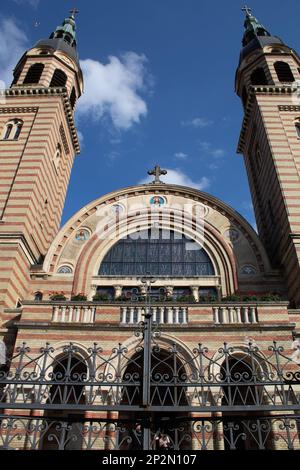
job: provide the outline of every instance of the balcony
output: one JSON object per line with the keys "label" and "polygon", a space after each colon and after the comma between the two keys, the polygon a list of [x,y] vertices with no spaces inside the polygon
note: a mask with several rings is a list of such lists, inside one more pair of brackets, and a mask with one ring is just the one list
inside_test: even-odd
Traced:
{"label": "balcony", "polygon": [[213,312],[213,316],[215,325],[234,324],[254,324],[258,323],[258,314],[256,306],[242,305],[227,305],[221,306],[220,305],[212,307]]}
{"label": "balcony", "polygon": [[[188,308],[179,306],[154,306],[150,308],[152,315],[153,322],[155,322],[161,325],[167,324],[172,325],[182,325],[187,324],[188,320],[187,316],[188,312]],[[121,308],[121,324],[128,325],[133,325],[138,323],[144,319],[145,311],[145,307],[139,306],[125,306]]]}
{"label": "balcony", "polygon": [[52,322],[57,323],[94,323],[95,319],[96,307],[84,305],[55,305],[53,307]]}

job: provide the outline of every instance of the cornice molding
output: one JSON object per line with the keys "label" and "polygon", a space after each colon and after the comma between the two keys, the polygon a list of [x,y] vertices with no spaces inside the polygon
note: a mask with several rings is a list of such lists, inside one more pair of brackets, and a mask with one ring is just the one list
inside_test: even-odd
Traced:
{"label": "cornice molding", "polygon": [[[77,155],[80,153],[80,146],[76,128],[73,115],[73,112],[68,94],[66,88],[55,88],[57,87],[41,88],[25,87],[15,87],[3,90],[0,93],[0,97],[13,96],[30,96],[53,95],[62,96],[64,106],[64,110],[67,120],[74,148]],[[13,109],[13,107],[4,107],[4,109]],[[27,109],[30,109],[29,106]],[[31,109],[34,109],[33,106]]]}
{"label": "cornice molding", "polygon": [[0,114],[7,114],[14,113],[12,114],[19,113],[35,113],[37,112],[39,108],[37,107],[3,107],[1,108],[0,109]]}
{"label": "cornice molding", "polygon": [[[249,95],[246,107],[245,109],[243,122],[237,149],[237,153],[242,154],[244,153],[246,140],[245,136],[251,115],[254,102],[254,97],[258,94],[281,94],[290,95],[296,92],[299,92],[300,86],[294,85],[275,86],[251,86],[249,89]],[[282,106],[284,108],[287,106]],[[281,110],[286,111],[286,109]]]}

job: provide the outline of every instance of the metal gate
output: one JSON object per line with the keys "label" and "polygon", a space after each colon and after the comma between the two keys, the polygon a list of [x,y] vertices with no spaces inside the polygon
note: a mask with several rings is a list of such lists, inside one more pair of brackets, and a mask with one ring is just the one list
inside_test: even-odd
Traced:
{"label": "metal gate", "polygon": [[231,449],[300,449],[300,369],[298,364],[284,353],[284,349],[274,342],[269,346],[267,354],[250,342],[242,348],[229,347],[226,343],[215,352],[199,344],[187,357],[186,350],[174,344],[167,349],[161,341],[157,325],[152,323],[151,309],[146,309],[145,320],[139,325],[137,345],[132,353],[120,344],[108,354],[95,343],[85,350],[71,343],[65,346],[59,353],[48,343],[37,352],[31,351],[24,343],[0,372],[0,448],[5,449],[99,449],[107,450],[166,449],[182,450]]}

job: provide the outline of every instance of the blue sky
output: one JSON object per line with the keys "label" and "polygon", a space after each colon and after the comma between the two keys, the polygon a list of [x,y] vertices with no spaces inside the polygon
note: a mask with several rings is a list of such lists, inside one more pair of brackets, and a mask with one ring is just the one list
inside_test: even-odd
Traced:
{"label": "blue sky", "polygon": [[[73,0],[7,0],[1,2],[0,31],[0,79],[8,82],[12,69],[21,53],[41,38],[47,37],[66,15],[71,7],[76,6],[80,11],[77,20],[78,48],[86,81],[86,93],[78,107],[76,119],[82,140],[82,153],[75,160],[63,217],[63,223],[85,204],[112,190],[136,184],[144,180],[148,171],[157,163],[169,170],[167,182],[191,185],[214,195],[232,206],[254,225],[254,218],[243,159],[236,151],[242,116],[241,104],[234,92],[234,77],[241,45],[244,15],[241,11],[242,2],[238,0],[212,2],[196,0]],[[288,4],[279,0],[252,1],[250,5],[254,13],[273,34],[281,37],[288,44],[300,52],[299,22],[300,1],[289,0]]]}

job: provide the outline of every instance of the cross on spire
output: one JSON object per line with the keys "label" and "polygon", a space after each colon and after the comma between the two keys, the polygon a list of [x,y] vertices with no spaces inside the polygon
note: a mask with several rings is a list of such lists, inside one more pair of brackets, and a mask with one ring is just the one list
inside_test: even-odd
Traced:
{"label": "cross on spire", "polygon": [[247,16],[252,16],[252,9],[246,5],[242,8],[242,12],[243,11],[245,12]]}
{"label": "cross on spire", "polygon": [[75,19],[75,15],[79,13],[79,10],[76,8],[72,8],[74,9],[70,10],[71,15],[72,16],[70,17]]}
{"label": "cross on spire", "polygon": [[167,174],[167,170],[162,170],[160,166],[158,165],[156,165],[154,169],[149,171],[148,172],[149,175],[151,175],[155,176],[155,178],[153,182],[151,183],[156,184],[162,183],[162,181],[158,178],[162,175],[166,175]]}

